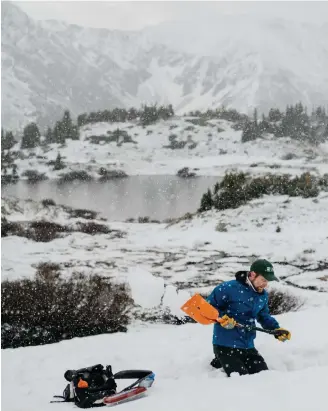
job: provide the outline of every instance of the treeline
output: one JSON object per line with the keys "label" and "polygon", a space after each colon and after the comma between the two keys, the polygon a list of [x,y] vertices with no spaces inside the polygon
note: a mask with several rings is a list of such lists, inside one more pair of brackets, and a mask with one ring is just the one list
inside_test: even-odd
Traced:
{"label": "treeline", "polygon": [[244,124],[245,124],[249,117],[246,114],[240,113],[235,109],[229,108],[224,107],[226,106],[222,106],[214,110],[209,109],[204,112],[198,110],[194,111],[190,111],[190,112],[186,114],[188,116],[202,118],[206,120],[217,119],[229,121],[235,123],[235,129],[242,129]]}
{"label": "treeline", "polygon": [[328,116],[324,107],[315,107],[309,115],[306,109],[300,102],[294,106],[288,106],[284,112],[277,109],[271,109],[266,117],[264,114],[259,122],[256,109],[252,119],[248,118],[242,128],[242,142],[247,142],[260,138],[267,133],[273,134],[276,138],[287,137],[300,141],[308,142],[315,145],[323,142],[328,139]]}
{"label": "treeline", "polygon": [[[62,120],[57,121],[53,129],[52,130],[49,126],[45,134],[44,144],[56,143],[61,144],[65,143],[66,139],[77,140],[79,139],[79,133],[78,126],[73,123],[70,113],[67,109],[64,113]],[[38,126],[34,121],[24,128],[21,143],[21,149],[34,148],[41,144],[41,133]],[[17,143],[12,132],[10,131],[6,131],[2,129],[1,132],[1,150],[10,150]]]}
{"label": "treeline", "polygon": [[145,105],[140,109],[133,108],[129,108],[128,110],[120,108],[116,108],[112,110],[107,110],[80,114],[77,119],[77,123],[79,127],[88,124],[99,122],[107,122],[111,123],[118,122],[124,122],[128,121],[139,120],[142,125],[146,126],[155,123],[160,120],[166,120],[174,116],[174,111],[172,105],[164,106],[164,105],[157,107],[156,103],[155,105]]}
{"label": "treeline", "polygon": [[276,137],[289,137],[301,141],[306,141],[312,144],[320,144],[328,139],[328,115],[325,108],[320,106],[313,108],[311,114],[308,114],[308,109],[300,103],[293,105],[288,105],[284,111],[274,108],[270,109],[268,115],[262,114],[261,119],[259,119],[257,108],[254,111],[253,116],[248,116],[239,112],[234,109],[227,109],[224,106],[214,110],[208,110],[204,112],[198,111],[189,112],[188,115],[209,120],[214,119],[220,119],[233,122],[233,128],[236,130],[242,130],[242,142],[247,142],[263,137],[263,135],[268,133],[272,134]]}
{"label": "treeline", "polygon": [[[289,106],[283,111],[273,107],[267,115],[262,114],[261,119],[258,118],[258,113],[256,109],[251,117],[232,109],[228,109],[223,106],[214,110],[210,109],[204,112],[198,111],[190,112],[184,115],[199,118],[203,120],[220,119],[232,122],[232,128],[236,130],[242,130],[242,142],[252,141],[262,137],[268,133],[273,134],[276,138],[286,137],[314,144],[320,144],[328,139],[328,115],[325,108],[320,106],[313,109],[310,115],[302,103]],[[73,122],[70,112],[66,110],[61,120],[56,122],[53,128],[48,127],[45,133],[45,138],[42,143],[46,145],[52,143],[65,144],[67,139],[79,140],[79,127],[98,122],[107,122],[111,123],[118,122],[137,121],[138,125],[146,126],[155,123],[160,120],[167,120],[174,116],[174,110],[171,104],[164,106],[154,105],[145,105],[140,109],[133,108],[125,109],[116,108],[112,110],[107,110],[80,114],[77,118],[77,124]],[[21,149],[37,147],[41,144],[41,133],[37,124],[33,122],[24,127],[21,143]],[[12,132],[1,129],[1,150],[10,150],[17,142]]]}

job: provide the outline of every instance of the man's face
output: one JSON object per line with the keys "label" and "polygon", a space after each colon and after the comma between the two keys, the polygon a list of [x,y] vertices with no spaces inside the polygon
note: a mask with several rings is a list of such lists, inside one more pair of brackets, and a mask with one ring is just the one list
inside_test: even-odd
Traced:
{"label": "man's face", "polygon": [[261,275],[257,275],[255,272],[251,272],[249,276],[249,278],[252,283],[254,287],[258,292],[262,292],[268,285],[268,281]]}

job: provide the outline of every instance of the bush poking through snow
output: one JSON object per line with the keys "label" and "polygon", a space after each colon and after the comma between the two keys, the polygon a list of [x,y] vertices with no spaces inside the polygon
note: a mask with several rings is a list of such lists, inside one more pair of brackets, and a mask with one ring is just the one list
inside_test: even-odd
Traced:
{"label": "bush poking through snow", "polygon": [[85,223],[79,222],[78,225],[78,231],[81,231],[82,233],[91,234],[89,235],[102,234],[107,234],[111,232],[110,228],[105,225],[92,222]]}
{"label": "bush poking through snow", "polygon": [[59,232],[60,233],[66,232],[67,230],[65,226],[47,221],[42,220],[40,221],[34,221],[30,223],[11,222],[3,218],[2,223],[1,237],[11,236],[15,236],[24,237],[32,240],[38,242],[47,242],[51,241],[60,236]]}
{"label": "bush poking through snow", "polygon": [[64,339],[116,332],[125,332],[129,319],[128,314],[133,302],[125,285],[115,284],[108,279],[97,276],[87,277],[82,275],[77,279],[63,280],[47,274],[45,279],[42,275],[33,280],[6,281],[2,283],[1,313],[2,329],[1,348],[14,348],[23,346],[40,345],[58,342]]}
{"label": "bush poking through snow", "polygon": [[304,302],[298,297],[289,293],[278,290],[269,290],[269,308],[271,315],[277,315],[292,311],[296,311],[300,309]]}
{"label": "bush poking through snow", "polygon": [[305,173],[298,177],[291,178],[289,175],[275,175],[269,174],[263,177],[252,178],[248,178],[246,174],[242,172],[240,173],[232,173],[226,174],[223,180],[215,185],[214,194],[212,194],[210,188],[202,197],[199,212],[207,211],[212,208],[222,210],[239,207],[254,199],[258,199],[266,195],[288,195],[292,197],[300,196],[304,198],[316,197],[319,193],[320,189],[326,189],[326,184],[324,179],[315,177],[309,173]]}
{"label": "bush poking through snow", "polygon": [[54,200],[52,199],[43,199],[41,202],[44,207],[55,206],[56,206],[56,204]]}
{"label": "bush poking through snow", "polygon": [[41,181],[49,179],[48,178],[45,173],[40,173],[36,170],[27,170],[22,173],[22,177],[27,177],[27,181],[30,182],[36,182]]}
{"label": "bush poking through snow", "polygon": [[62,174],[60,176],[59,183],[76,181],[88,181],[92,180],[92,176],[89,175],[86,171],[82,170],[83,171],[72,171],[68,173]]}
{"label": "bush poking through snow", "polygon": [[59,279],[60,275],[60,265],[56,263],[46,262],[42,262],[37,265],[36,278],[38,280],[42,281],[51,282]]}
{"label": "bush poking through snow", "polygon": [[177,173],[177,176],[181,178],[192,178],[196,176],[196,173],[190,171],[189,167],[184,167],[180,169],[179,169]]}
{"label": "bush poking through snow", "polygon": [[100,181],[106,181],[119,178],[125,178],[129,176],[122,170],[108,170],[103,167],[101,167],[98,172],[98,173],[100,176]]}
{"label": "bush poking through snow", "polygon": [[92,210],[86,209],[73,209],[73,208],[68,210],[70,215],[70,218],[81,218],[85,219],[92,220],[97,218],[98,212]]}
{"label": "bush poking through snow", "polygon": [[26,237],[31,239],[37,242],[48,242],[53,240],[59,236],[58,234],[67,231],[66,227],[59,224],[47,221],[33,221],[30,225],[30,230],[26,232]]}

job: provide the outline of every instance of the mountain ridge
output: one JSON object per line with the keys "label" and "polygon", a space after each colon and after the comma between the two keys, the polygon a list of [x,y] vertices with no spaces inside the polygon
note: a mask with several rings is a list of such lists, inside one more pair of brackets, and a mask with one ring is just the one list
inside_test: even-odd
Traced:
{"label": "mountain ridge", "polygon": [[[324,40],[324,34],[328,32],[328,25],[317,26],[294,23],[287,27],[286,22],[273,19],[270,27],[261,22],[256,25],[252,19],[239,21],[236,17],[226,17],[216,24],[212,22],[198,30],[191,24],[186,22],[164,24],[137,31],[124,31],[82,27],[58,21],[36,21],[29,17],[14,4],[2,2],[2,122],[5,127],[20,128],[34,120],[43,125],[52,125],[68,108],[74,117],[81,113],[116,107],[139,107],[145,103],[171,104],[179,114],[192,110],[213,108],[223,105],[245,112],[251,112],[255,106],[264,113],[271,107],[281,107],[301,101],[307,106],[328,104],[328,47]],[[248,37],[243,34],[252,27]],[[240,24],[241,31],[234,30]]]}

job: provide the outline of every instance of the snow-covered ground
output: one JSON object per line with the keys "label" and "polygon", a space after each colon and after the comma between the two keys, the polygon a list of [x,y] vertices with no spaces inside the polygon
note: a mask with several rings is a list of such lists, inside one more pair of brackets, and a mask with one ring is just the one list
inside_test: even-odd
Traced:
{"label": "snow-covered ground", "polygon": [[[328,369],[328,333],[326,325],[328,316],[328,271],[327,267],[328,231],[328,194],[322,193],[315,199],[289,198],[282,196],[272,196],[257,200],[237,209],[220,212],[211,211],[188,220],[181,220],[171,224],[108,223],[95,216],[95,221],[122,232],[121,236],[106,234],[89,235],[78,232],[69,233],[48,243],[40,243],[21,237],[11,236],[2,238],[2,280],[34,276],[37,264],[41,262],[55,262],[60,264],[61,275],[66,276],[75,271],[101,274],[129,284],[137,311],[154,313],[169,309],[173,315],[182,315],[181,306],[195,291],[210,291],[219,281],[230,279],[237,270],[249,267],[250,261],[257,256],[266,257],[273,262],[281,282],[273,287],[286,290],[304,303],[298,312],[291,312],[277,317],[281,325],[292,332],[292,340],[283,344],[268,335],[259,333],[256,346],[267,361],[270,370],[258,375],[227,378],[222,371],[211,368],[209,363],[212,358],[211,334],[213,327],[196,324],[174,325],[155,324],[133,321],[127,332],[75,339],[43,346],[2,350],[2,408],[7,411],[53,410],[57,407],[64,410],[75,409],[73,404],[49,404],[53,394],[61,394],[66,382],[62,376],[66,369],[83,367],[98,363],[111,364],[115,373],[121,369],[146,368],[156,372],[156,381],[147,398],[120,405],[121,410],[197,411],[217,408],[226,411],[275,411],[279,408],[294,411],[327,411],[326,385]],[[2,213],[9,221],[22,222],[42,219],[70,226],[76,224],[82,218],[73,218],[68,208],[56,205],[45,206],[32,200],[19,200],[2,198]],[[317,290],[302,289],[310,285]]]}
{"label": "snow-covered ground", "polygon": [[[96,221],[122,233],[122,235],[100,234],[90,235],[79,232],[68,234],[47,243],[36,242],[22,237],[9,236],[2,239],[2,278],[12,279],[34,276],[36,269],[36,265],[41,262],[54,262],[60,264],[62,276],[69,275],[75,270],[90,274],[99,274],[125,280],[128,271],[134,272],[137,267],[165,280],[165,285],[172,284],[180,289],[192,291],[208,289],[221,280],[230,279],[234,272],[249,266],[250,262],[257,256],[265,256],[274,262],[278,276],[296,286],[304,287],[315,286],[320,291],[328,291],[328,262],[327,258],[328,240],[327,234],[328,230],[328,193],[321,193],[316,199],[290,198],[286,196],[270,196],[257,200],[237,209],[219,212],[211,211],[188,220],[183,220],[170,224],[149,224]],[[81,219],[69,218],[65,208],[57,205],[44,207],[41,203],[30,200],[16,200],[2,199],[3,214],[11,221],[21,221],[43,219],[65,225],[73,225]],[[313,302],[321,299],[320,294],[313,291],[309,296],[314,296]]]}
{"label": "snow-covered ground", "polygon": [[70,410],[77,408],[72,404],[49,404],[53,394],[61,394],[66,384],[63,374],[68,369],[74,369],[99,363],[112,365],[114,372],[124,369],[151,369],[156,375],[156,380],[147,397],[118,406],[117,410],[149,411],[155,409],[159,411],[206,411],[213,409],[228,411],[275,411],[279,409],[294,411],[327,411],[328,335],[326,324],[328,315],[328,308],[314,308],[304,311],[277,316],[280,324],[292,332],[292,340],[282,344],[271,336],[264,334],[257,337],[257,348],[266,359],[270,370],[256,375],[248,376],[233,375],[228,379],[221,370],[214,369],[208,364],[212,358],[211,334],[213,326],[204,326],[197,324],[187,324],[182,326],[137,324],[129,329],[128,333],[121,333],[76,339],[44,346],[2,350],[2,406],[5,411]]}
{"label": "snow-covered ground", "polygon": [[[65,147],[56,144],[29,150],[22,150],[25,158],[17,160],[18,174],[22,175],[25,170],[36,170],[41,173],[45,173],[49,178],[59,178],[61,174],[74,170],[84,170],[95,178],[99,178],[98,170],[101,166],[109,170],[121,170],[130,175],[175,175],[180,168],[187,167],[198,175],[206,175],[221,176],[228,170],[236,169],[249,172],[254,175],[259,175],[265,172],[299,174],[305,171],[321,174],[328,173],[328,143],[322,144],[316,147],[287,138],[275,138],[269,135],[265,138],[251,142],[241,143],[241,131],[235,131],[232,127],[233,123],[221,120],[208,120],[205,125],[194,125],[189,120],[195,121],[195,118],[183,117],[177,117],[172,119],[144,127],[134,123],[99,123],[85,126],[80,129],[80,141],[67,140]],[[127,132],[134,142],[117,145],[115,141],[110,143],[102,141],[98,144],[91,143],[88,138],[92,136],[103,136],[108,137],[108,133],[119,129]],[[62,157],[67,167],[59,171],[53,171],[53,166],[46,164],[56,159],[58,152]],[[183,149],[164,148],[170,144],[169,138],[176,134],[176,141],[183,141],[187,142]],[[284,156],[292,154],[294,158],[286,160]]]}

